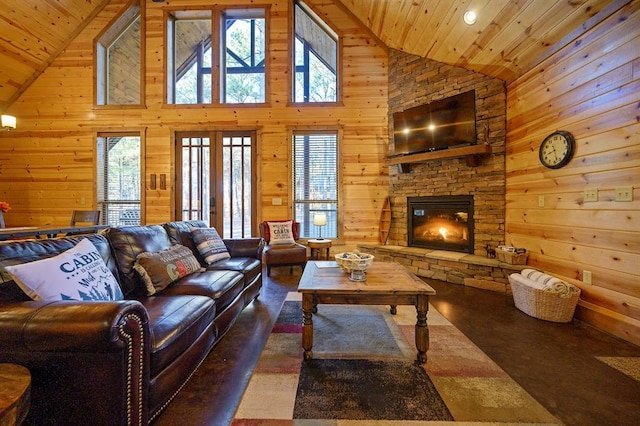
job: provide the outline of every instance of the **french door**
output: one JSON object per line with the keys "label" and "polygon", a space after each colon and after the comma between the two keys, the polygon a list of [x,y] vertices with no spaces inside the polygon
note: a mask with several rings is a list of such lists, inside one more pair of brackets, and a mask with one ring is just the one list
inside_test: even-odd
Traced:
{"label": "french door", "polygon": [[223,238],[236,238],[251,237],[256,227],[256,188],[255,158],[256,146],[256,134],[252,131],[194,131],[190,132],[177,132],[176,137],[176,220],[202,220],[210,226],[215,227]]}

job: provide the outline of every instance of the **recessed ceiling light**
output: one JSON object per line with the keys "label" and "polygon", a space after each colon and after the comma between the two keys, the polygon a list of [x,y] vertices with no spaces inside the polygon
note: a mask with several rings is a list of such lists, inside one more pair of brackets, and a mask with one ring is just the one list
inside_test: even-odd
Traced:
{"label": "recessed ceiling light", "polygon": [[470,11],[465,12],[463,17],[464,21],[467,25],[472,25],[476,23],[477,17],[476,13],[474,11],[468,10]]}

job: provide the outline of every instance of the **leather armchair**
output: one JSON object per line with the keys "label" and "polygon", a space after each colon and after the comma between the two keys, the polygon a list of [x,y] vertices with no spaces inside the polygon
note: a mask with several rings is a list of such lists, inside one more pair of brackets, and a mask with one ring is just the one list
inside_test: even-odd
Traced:
{"label": "leather armchair", "polygon": [[[307,247],[296,242],[289,244],[278,244],[274,245],[270,244],[264,228],[268,226],[267,222],[263,222],[259,224],[260,236],[265,239],[266,243],[262,255],[262,262],[266,266],[267,276],[270,276],[271,267],[290,266],[290,274],[293,270],[293,266],[299,266],[304,269],[307,259]],[[294,235],[299,235],[299,223],[293,222],[295,228]]]}

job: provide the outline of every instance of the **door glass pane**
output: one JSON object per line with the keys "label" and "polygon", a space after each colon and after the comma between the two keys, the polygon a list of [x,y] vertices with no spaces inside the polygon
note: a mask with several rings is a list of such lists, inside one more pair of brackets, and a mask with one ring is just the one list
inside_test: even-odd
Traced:
{"label": "door glass pane", "polygon": [[224,227],[223,238],[237,238],[250,237],[252,233],[252,183],[252,136],[224,136],[222,146],[223,170],[222,182],[223,192],[223,221]]}
{"label": "door glass pane", "polygon": [[188,137],[181,138],[182,144],[182,173],[181,171],[182,183],[181,220],[201,220],[210,225],[210,206],[211,192],[209,175],[210,169],[210,138]]}

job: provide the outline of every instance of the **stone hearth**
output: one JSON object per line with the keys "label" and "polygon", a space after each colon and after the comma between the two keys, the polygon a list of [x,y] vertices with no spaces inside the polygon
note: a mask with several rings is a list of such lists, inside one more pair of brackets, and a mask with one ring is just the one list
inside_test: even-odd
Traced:
{"label": "stone hearth", "polygon": [[508,276],[527,267],[526,265],[512,265],[482,256],[448,251],[389,245],[372,245],[362,244],[357,246],[361,252],[375,255],[375,261],[393,261],[401,264],[419,277],[431,278],[462,285],[506,293],[510,293],[510,286],[508,282]]}

